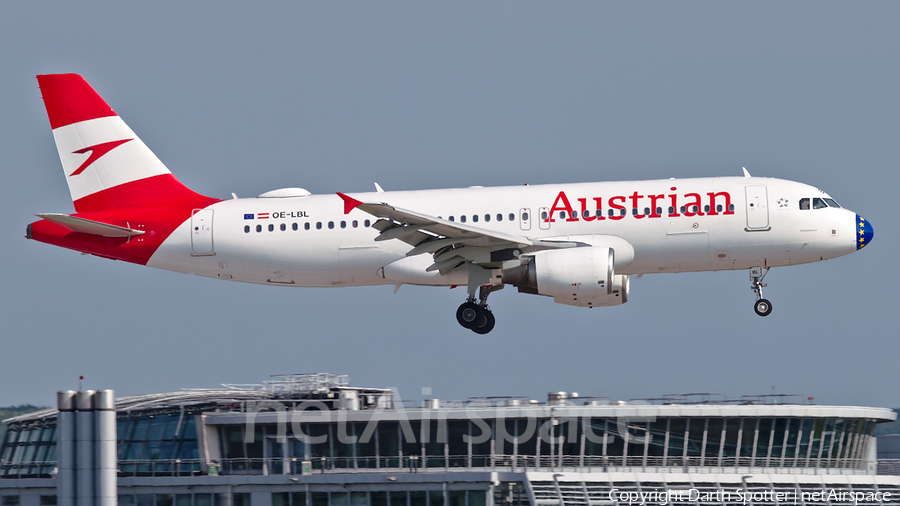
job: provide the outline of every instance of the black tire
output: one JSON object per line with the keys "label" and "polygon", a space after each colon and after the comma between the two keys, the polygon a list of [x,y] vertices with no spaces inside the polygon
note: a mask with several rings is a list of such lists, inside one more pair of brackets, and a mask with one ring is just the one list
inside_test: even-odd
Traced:
{"label": "black tire", "polygon": [[755,303],[754,308],[755,312],[760,316],[764,317],[769,315],[772,311],[772,304],[766,299],[760,299]]}
{"label": "black tire", "polygon": [[485,320],[483,325],[479,326],[474,326],[470,329],[474,332],[481,335],[488,334],[494,328],[495,322],[495,318],[490,310],[486,310],[484,313]]}
{"label": "black tire", "polygon": [[460,305],[457,311],[456,316],[459,324],[465,328],[470,329],[477,325],[483,325],[484,317],[484,312],[482,308],[473,302],[467,302]]}

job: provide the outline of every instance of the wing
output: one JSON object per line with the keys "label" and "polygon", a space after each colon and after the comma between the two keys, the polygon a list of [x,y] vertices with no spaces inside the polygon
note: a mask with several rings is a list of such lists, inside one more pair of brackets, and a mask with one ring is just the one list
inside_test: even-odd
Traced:
{"label": "wing", "polygon": [[343,199],[345,214],[357,208],[379,218],[372,226],[381,232],[376,241],[398,239],[414,247],[405,255],[412,256],[427,253],[433,254],[434,263],[425,270],[429,272],[439,270],[442,275],[462,265],[468,261],[485,268],[501,268],[503,261],[515,259],[521,254],[545,249],[582,246],[583,244],[571,241],[547,241],[489,230],[395,207],[385,203],[368,203],[360,201],[341,193],[336,194]]}

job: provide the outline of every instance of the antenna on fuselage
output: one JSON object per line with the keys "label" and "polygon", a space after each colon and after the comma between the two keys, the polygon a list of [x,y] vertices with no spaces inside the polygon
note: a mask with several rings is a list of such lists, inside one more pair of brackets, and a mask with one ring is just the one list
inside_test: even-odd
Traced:
{"label": "antenna on fuselage", "polygon": [[744,177],[752,177],[751,174],[747,171],[746,167],[742,167],[742,172],[743,170]]}
{"label": "antenna on fuselage", "polygon": [[376,182],[374,184],[377,193],[383,193],[384,191],[382,187]]}

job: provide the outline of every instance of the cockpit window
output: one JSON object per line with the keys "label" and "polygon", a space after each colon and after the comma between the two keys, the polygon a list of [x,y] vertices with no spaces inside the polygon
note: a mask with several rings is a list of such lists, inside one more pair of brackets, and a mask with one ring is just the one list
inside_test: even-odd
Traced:
{"label": "cockpit window", "polygon": [[[830,198],[812,198],[812,209],[820,209],[828,207],[841,208],[841,207],[837,202]],[[810,210],[810,198],[803,198],[799,200],[799,206],[801,210]]]}

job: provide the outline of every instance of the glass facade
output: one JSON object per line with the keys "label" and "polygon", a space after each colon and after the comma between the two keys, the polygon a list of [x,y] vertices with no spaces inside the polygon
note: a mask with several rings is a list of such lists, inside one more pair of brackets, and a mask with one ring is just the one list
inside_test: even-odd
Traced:
{"label": "glass facade", "polygon": [[[194,414],[176,412],[172,413],[157,413],[134,416],[118,416],[117,423],[119,471],[120,476],[136,475],[196,474],[200,472],[199,448]],[[56,467],[56,417],[20,425],[13,424],[8,428],[0,453],[0,477],[49,477]]]}
{"label": "glass facade", "polygon": [[198,437],[195,425],[195,416],[179,413],[169,413],[146,417],[125,418],[117,420],[119,467],[120,475],[136,475],[173,473],[180,474],[200,472]]}
{"label": "glass facade", "polygon": [[217,506],[223,501],[215,495],[211,493],[169,493],[165,494],[118,494],[118,506]]}
{"label": "glass facade", "polygon": [[56,466],[56,446],[55,442],[56,420],[55,418],[9,427],[5,435],[0,453],[0,477],[49,476]]}
{"label": "glass facade", "polygon": [[[876,421],[858,418],[720,417],[601,418],[597,417],[493,418],[466,419],[400,421],[213,425],[208,428],[219,436],[210,440],[219,445],[209,473],[240,474],[294,474],[371,469],[434,470],[460,468],[516,468],[720,467],[862,469]],[[202,471],[196,422],[198,412],[166,411],[120,413],[117,421],[119,476],[199,475]],[[10,424],[0,451],[0,477],[49,477],[56,466],[56,418]],[[393,504],[389,499],[383,506],[413,506],[414,499],[407,505]]]}
{"label": "glass facade", "polygon": [[221,426],[223,466],[227,472],[244,473],[258,472],[299,474],[302,462],[307,461],[312,470],[380,468],[460,468],[502,467],[523,468],[585,467],[765,467],[861,469],[866,448],[876,422],[862,419],[722,417],[700,418],[609,419],[584,417],[580,418],[413,421],[394,421],[276,425],[272,424],[255,425],[250,435],[245,425]]}
{"label": "glass facade", "polygon": [[[326,492],[314,492],[310,494],[303,492],[273,492],[271,506],[486,506],[486,490],[403,490],[393,489],[385,490]],[[521,484],[517,483],[517,490],[522,490]],[[526,496],[524,504],[528,504]]]}

